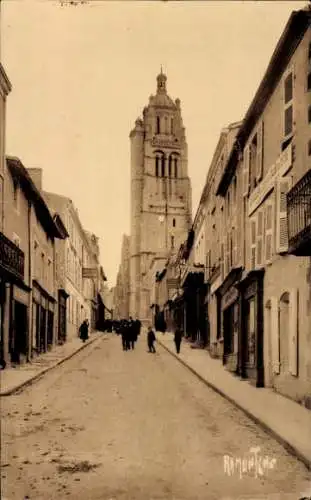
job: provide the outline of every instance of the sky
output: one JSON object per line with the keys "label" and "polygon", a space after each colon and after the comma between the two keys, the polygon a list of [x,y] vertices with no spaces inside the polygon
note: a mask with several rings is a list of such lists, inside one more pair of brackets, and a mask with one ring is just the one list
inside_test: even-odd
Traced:
{"label": "sky", "polygon": [[228,124],[242,119],[259,85],[274,49],[292,11],[304,7],[307,2],[250,1],[190,1],[164,2],[89,0],[88,4],[74,6],[67,4],[61,6],[60,0],[1,0],[1,60],[12,84],[12,90],[7,101],[7,126],[6,153],[20,158],[27,168],[43,168],[43,189],[65,195],[72,199],[84,227],[100,238],[101,261],[110,286],[114,286],[120,261],[122,236],[130,230],[130,151],[129,133],[151,95],[156,93],[156,77],[162,65],[168,79],[167,84],[168,93],[173,99],[180,98],[188,145],[188,172],[192,182],[193,209],[195,213],[221,129]]}

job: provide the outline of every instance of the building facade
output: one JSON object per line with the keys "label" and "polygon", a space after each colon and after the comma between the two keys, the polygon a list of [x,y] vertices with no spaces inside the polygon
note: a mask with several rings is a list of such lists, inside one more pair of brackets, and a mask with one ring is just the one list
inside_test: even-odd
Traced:
{"label": "building facade", "polygon": [[[65,241],[58,242],[56,250],[58,266],[58,278],[63,281],[59,283],[59,289],[61,309],[59,312],[61,316],[61,322],[59,326],[61,329],[61,335],[66,339],[72,339],[79,335],[79,327],[84,319],[88,319],[92,329],[95,329],[98,285],[99,275],[98,246],[97,241],[93,242],[92,235],[88,234],[83,228],[77,211],[72,201],[67,197],[53,193],[44,192],[44,197],[48,204],[51,210],[58,212],[63,220],[69,236]],[[63,273],[59,272],[62,268]]]}
{"label": "building facade", "polygon": [[187,146],[179,99],[173,100],[168,96],[166,86],[167,77],[161,72],[157,78],[157,90],[156,95],[150,97],[148,106],[143,109],[143,119],[136,120],[134,129],[130,132],[131,148],[131,225],[130,248],[130,315],[139,318],[143,321],[150,321],[151,317],[150,281],[147,276],[150,265],[154,257],[163,253],[167,258],[170,251],[178,247],[184,239],[191,224],[191,189],[187,163]]}
{"label": "building facade", "polygon": [[311,250],[310,222],[311,114],[311,45],[310,10],[302,10],[292,14],[275,50],[263,79],[251,104],[236,138],[236,148],[227,162],[216,193],[225,200],[236,175],[242,191],[238,205],[238,214],[244,214],[239,224],[241,228],[239,246],[241,253],[234,271],[235,291],[230,294],[236,298],[236,312],[222,317],[225,331],[229,321],[233,324],[234,333],[224,340],[224,356],[233,358],[233,369],[259,386],[271,386],[277,391],[310,407],[311,381],[310,371],[311,361],[310,256]]}
{"label": "building facade", "polygon": [[5,309],[6,295],[7,295],[6,284],[8,280],[13,279],[17,276],[19,279],[23,280],[24,274],[24,256],[13,242],[6,237],[4,233],[5,211],[5,197],[4,193],[5,185],[5,146],[6,124],[6,105],[7,97],[11,90],[11,84],[1,63],[0,64],[0,358],[1,366],[4,365],[4,352],[6,349],[4,335]]}
{"label": "building facade", "polygon": [[55,257],[55,239],[65,239],[67,235],[61,220],[58,216],[53,217],[27,170],[19,159],[14,157],[7,157],[5,167],[5,232],[19,250],[20,275],[18,279],[6,281],[5,305],[6,313],[4,325],[4,360],[13,363],[21,363],[29,360],[34,356],[51,348],[57,341],[55,316],[56,318]]}

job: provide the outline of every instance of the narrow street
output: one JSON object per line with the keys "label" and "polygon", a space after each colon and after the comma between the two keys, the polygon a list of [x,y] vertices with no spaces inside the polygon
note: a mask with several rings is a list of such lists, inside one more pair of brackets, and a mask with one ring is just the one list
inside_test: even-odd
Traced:
{"label": "narrow street", "polygon": [[[134,499],[139,500],[164,499],[189,500],[210,500],[246,498],[251,499],[299,499],[309,482],[307,469],[243,414],[220,396],[209,389],[168,353],[157,344],[157,354],[147,354],[145,337],[140,338],[134,351],[124,352],[121,348],[121,339],[115,335],[105,336],[99,345],[90,346],[19,394],[1,399],[2,433],[2,499],[13,500],[35,499],[116,500]],[[254,447],[260,447],[259,456],[269,457],[270,469],[265,468],[263,476],[255,477],[255,469],[240,474],[237,467],[231,477],[224,467],[224,456],[229,455],[236,459],[253,456],[249,450]]]}

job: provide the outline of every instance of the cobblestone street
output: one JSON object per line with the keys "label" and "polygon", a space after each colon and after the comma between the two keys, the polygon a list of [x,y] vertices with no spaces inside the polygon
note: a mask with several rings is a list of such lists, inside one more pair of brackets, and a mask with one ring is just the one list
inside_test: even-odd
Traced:
{"label": "cobblestone street", "polygon": [[[237,499],[300,499],[310,486],[310,475],[306,468],[237,409],[194,377],[189,371],[157,344],[157,354],[147,354],[145,337],[140,338],[134,351],[124,352],[121,348],[121,338],[111,334],[99,344],[89,346],[71,359],[19,394],[1,398],[2,426],[2,500],[47,499],[141,500],[162,499],[190,500]],[[262,463],[263,475],[256,476],[255,466],[240,474],[237,460],[241,459],[255,457],[249,450],[259,446],[258,457],[269,457]],[[234,468],[230,466],[229,456],[234,459]]]}

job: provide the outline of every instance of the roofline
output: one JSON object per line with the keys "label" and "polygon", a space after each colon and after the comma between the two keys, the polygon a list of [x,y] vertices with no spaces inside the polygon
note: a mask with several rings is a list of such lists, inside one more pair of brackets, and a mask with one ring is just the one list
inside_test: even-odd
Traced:
{"label": "roofline", "polygon": [[60,239],[65,239],[64,236],[57,226],[51,213],[43,197],[38,189],[34,183],[30,175],[20,159],[14,156],[6,156],[6,161],[11,174],[13,177],[17,175],[25,181],[24,189],[29,191],[29,198],[33,200],[35,204],[45,212],[44,216],[40,219],[41,225],[45,228],[46,232],[48,232],[54,237]]}
{"label": "roofline", "polygon": [[301,10],[292,12],[271,57],[266,70],[253,99],[246,113],[241,127],[237,135],[222,178],[217,191],[216,195],[223,195],[226,191],[236,164],[238,157],[238,151],[242,151],[256,123],[263,112],[269,100],[280,80],[290,60],[305,34],[311,22],[311,11],[309,10]]}

